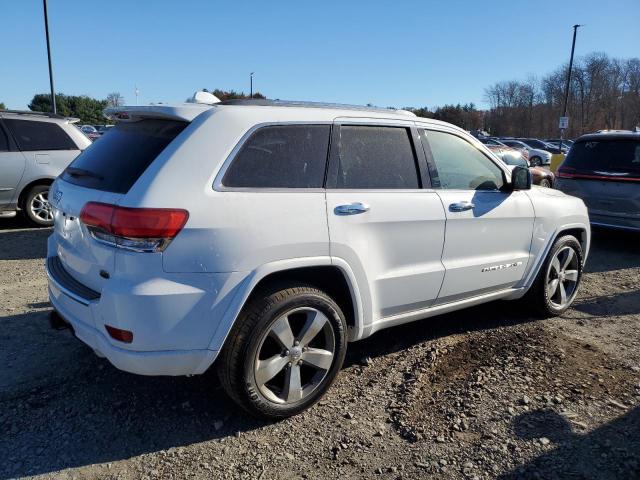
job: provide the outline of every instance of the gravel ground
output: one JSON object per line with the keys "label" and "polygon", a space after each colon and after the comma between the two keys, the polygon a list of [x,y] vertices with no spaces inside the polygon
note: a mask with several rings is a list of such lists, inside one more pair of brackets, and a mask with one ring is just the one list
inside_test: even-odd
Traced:
{"label": "gravel ground", "polygon": [[640,478],[640,235],[596,231],[581,291],[573,309],[561,318],[535,322],[515,303],[499,302],[396,328],[350,346],[345,366],[330,392],[319,405],[298,417],[272,424],[255,421],[241,412],[224,396],[213,374],[189,378],[159,378],[139,377],[120,372],[63,331],[50,330],[43,260],[48,230],[27,229],[19,220],[4,220],[0,230],[0,479],[29,476],[68,478],[332,478],[346,476],[353,478]]}

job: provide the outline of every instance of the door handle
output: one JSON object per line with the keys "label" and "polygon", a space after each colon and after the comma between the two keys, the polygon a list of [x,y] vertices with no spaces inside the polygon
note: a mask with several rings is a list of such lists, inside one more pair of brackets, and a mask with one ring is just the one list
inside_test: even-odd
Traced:
{"label": "door handle", "polygon": [[460,212],[473,209],[475,206],[474,204],[468,201],[460,201],[462,202],[453,203],[449,205],[449,207],[450,211],[455,212]]}
{"label": "door handle", "polygon": [[360,214],[367,212],[370,208],[370,205],[358,202],[354,202],[354,203],[336,206],[334,210],[334,214],[342,216]]}

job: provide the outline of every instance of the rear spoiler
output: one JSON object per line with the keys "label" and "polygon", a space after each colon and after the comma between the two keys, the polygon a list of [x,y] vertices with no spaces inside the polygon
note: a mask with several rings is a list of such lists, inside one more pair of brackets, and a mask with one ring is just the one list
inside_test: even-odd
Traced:
{"label": "rear spoiler", "polygon": [[111,120],[126,122],[133,122],[145,119],[160,119],[184,121],[190,122],[202,113],[216,107],[207,104],[191,103],[171,106],[165,105],[127,106],[106,108],[103,112],[105,116]]}

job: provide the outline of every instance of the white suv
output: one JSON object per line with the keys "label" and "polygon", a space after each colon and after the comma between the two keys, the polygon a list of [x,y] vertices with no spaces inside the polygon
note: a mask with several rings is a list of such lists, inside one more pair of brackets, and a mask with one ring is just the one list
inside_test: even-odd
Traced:
{"label": "white suv", "polygon": [[49,297],[57,313],[52,320],[69,324],[77,337],[121,370],[147,375],[201,375],[215,362],[224,388],[241,406],[256,416],[279,419],[311,406],[329,387],[343,363],[347,342],[363,339],[382,329],[493,300],[528,297],[529,307],[546,316],[565,311],[576,295],[590,240],[589,220],[583,201],[551,189],[531,188],[529,169],[517,166],[513,172],[470,135],[456,127],[401,111],[275,101],[230,101],[209,105],[121,107],[107,111],[118,122],[111,132],[76,159],[51,188],[56,226],[48,242]]}

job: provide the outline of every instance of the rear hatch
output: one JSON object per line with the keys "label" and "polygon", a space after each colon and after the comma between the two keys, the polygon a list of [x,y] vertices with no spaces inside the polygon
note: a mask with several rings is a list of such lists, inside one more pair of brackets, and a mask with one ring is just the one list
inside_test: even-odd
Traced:
{"label": "rear hatch", "polygon": [[631,216],[640,218],[640,137],[632,135],[622,137],[589,139],[577,142],[572,146],[569,154],[558,170],[557,177],[563,180],[563,191],[582,198],[592,214],[625,217]]}
{"label": "rear hatch", "polygon": [[132,186],[155,159],[189,123],[173,119],[143,118],[136,121],[119,123],[102,136],[100,140],[88,148],[72,162],[52,186],[52,202],[54,207],[56,252],[65,270],[78,281],[97,292],[101,291],[107,277],[113,274],[117,249],[113,246],[102,243],[92,236],[79,220],[82,210],[88,202],[99,202],[114,205],[118,205]]}

